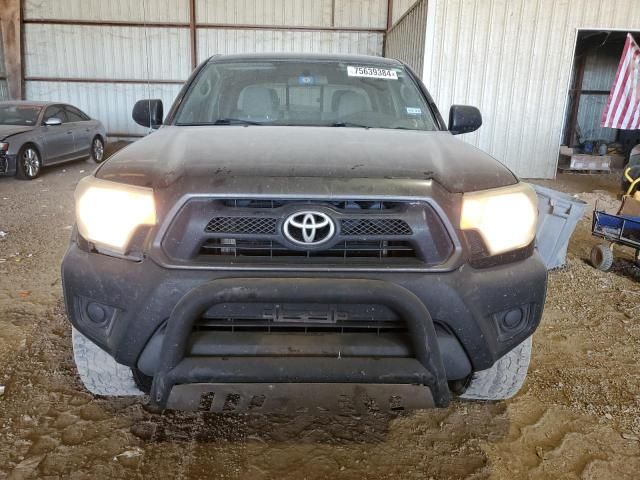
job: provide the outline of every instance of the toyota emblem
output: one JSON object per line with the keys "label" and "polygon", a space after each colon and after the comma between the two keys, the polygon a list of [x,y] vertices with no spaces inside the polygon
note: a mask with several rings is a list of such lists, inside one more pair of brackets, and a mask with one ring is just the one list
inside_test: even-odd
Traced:
{"label": "toyota emblem", "polygon": [[283,231],[286,238],[294,244],[305,246],[315,246],[326,242],[333,237],[336,229],[334,221],[327,214],[317,211],[299,211],[288,216],[284,222],[283,227]]}

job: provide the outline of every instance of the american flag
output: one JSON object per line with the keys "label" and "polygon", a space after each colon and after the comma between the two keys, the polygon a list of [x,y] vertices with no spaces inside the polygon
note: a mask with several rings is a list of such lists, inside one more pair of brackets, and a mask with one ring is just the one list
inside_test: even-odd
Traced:
{"label": "american flag", "polygon": [[602,115],[601,123],[602,127],[630,130],[640,129],[640,48],[631,34],[627,34],[627,39],[613,85],[606,105]]}

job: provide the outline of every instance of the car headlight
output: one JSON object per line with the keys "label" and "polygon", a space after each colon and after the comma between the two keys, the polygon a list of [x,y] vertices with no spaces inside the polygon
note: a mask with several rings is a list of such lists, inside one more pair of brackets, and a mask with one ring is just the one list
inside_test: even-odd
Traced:
{"label": "car headlight", "polygon": [[8,151],[9,147],[9,143],[5,142],[0,142],[0,152],[4,152]]}
{"label": "car headlight", "polygon": [[152,189],[134,186],[98,179],[93,176],[88,176],[79,182],[75,192],[77,229],[82,237],[99,247],[125,255],[129,243],[137,228],[144,225],[156,225],[155,203]]}
{"label": "car headlight", "polygon": [[533,240],[535,236],[538,211],[536,193],[530,185],[522,182],[512,186],[464,194],[460,224],[461,230],[477,230],[482,237],[491,255],[496,255],[528,246]]}

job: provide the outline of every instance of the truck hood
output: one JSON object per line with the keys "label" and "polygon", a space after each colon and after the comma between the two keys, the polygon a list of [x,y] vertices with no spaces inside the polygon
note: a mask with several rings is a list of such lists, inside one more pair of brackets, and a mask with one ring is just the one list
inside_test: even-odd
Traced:
{"label": "truck hood", "polygon": [[154,188],[164,188],[186,177],[254,177],[263,179],[267,177],[315,177],[335,179],[353,178],[434,180],[451,192],[461,192],[481,190],[514,184],[518,180],[508,169],[489,155],[443,131],[419,131],[333,127],[233,126],[201,126],[187,127],[167,126],[130,145],[105,162],[96,174],[98,178]]}
{"label": "truck hood", "polygon": [[29,131],[33,129],[33,126],[26,126],[4,125],[0,125],[0,140],[3,140],[13,135]]}

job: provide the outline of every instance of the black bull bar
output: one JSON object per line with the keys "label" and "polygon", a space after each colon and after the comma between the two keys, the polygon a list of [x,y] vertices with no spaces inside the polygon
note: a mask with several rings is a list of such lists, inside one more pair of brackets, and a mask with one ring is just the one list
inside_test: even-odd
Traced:
{"label": "black bull bar", "polygon": [[[229,393],[235,385],[242,391],[244,386],[263,386],[267,392],[280,385],[282,391],[288,391],[297,384],[302,389],[327,384],[356,387],[370,385],[426,386],[430,392],[431,406],[443,407],[448,405],[450,396],[433,322],[428,310],[416,295],[401,286],[378,280],[353,279],[261,278],[231,278],[211,281],[190,291],[175,306],[167,323],[159,367],[153,379],[150,398],[152,406],[160,410],[167,408],[197,409],[201,395],[218,390]],[[374,304],[387,306],[405,321],[413,347],[415,359],[398,359],[307,357],[188,357],[189,341],[194,324],[212,306],[225,303],[272,303]]]}

